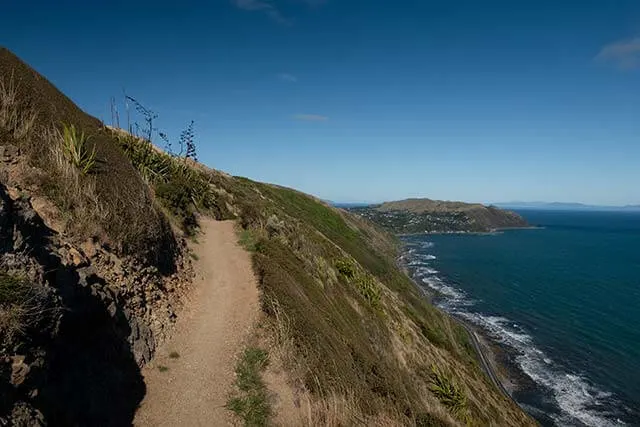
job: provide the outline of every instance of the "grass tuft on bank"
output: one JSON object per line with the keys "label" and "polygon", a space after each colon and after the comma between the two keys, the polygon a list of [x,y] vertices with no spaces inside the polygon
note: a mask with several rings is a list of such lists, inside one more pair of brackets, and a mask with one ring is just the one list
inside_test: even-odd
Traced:
{"label": "grass tuft on bank", "polygon": [[237,415],[242,419],[245,426],[250,427],[257,427],[267,425],[272,411],[268,399],[268,391],[262,378],[262,374],[268,363],[269,359],[268,354],[265,350],[254,347],[250,347],[245,349],[236,367],[236,378],[235,385],[237,389],[233,396],[229,398],[226,407]]}

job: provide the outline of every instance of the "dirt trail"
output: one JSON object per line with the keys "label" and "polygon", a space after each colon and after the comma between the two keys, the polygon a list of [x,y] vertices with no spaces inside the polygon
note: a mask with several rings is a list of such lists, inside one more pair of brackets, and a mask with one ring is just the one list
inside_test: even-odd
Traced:
{"label": "dirt trail", "polygon": [[[259,293],[251,265],[250,255],[238,245],[233,222],[201,219],[202,234],[194,250],[197,255],[195,289],[178,321],[173,337],[159,348],[153,361],[143,371],[147,392],[133,423],[139,426],[195,426],[228,425],[234,423],[231,414],[224,407],[234,380],[235,358],[243,348],[244,342],[254,326],[259,314]],[[171,352],[177,352],[180,357],[170,357]]]}

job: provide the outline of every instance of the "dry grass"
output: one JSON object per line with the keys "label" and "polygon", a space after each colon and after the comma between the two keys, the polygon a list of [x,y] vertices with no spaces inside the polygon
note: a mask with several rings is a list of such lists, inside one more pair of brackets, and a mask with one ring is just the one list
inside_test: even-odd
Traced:
{"label": "dry grass", "polygon": [[0,272],[0,334],[3,338],[0,347],[13,343],[15,339],[25,335],[29,329],[35,327],[45,316],[54,314],[54,310],[49,303],[48,296],[44,288],[35,285],[26,279],[17,275]]}
{"label": "dry grass", "polygon": [[[40,196],[54,203],[56,212],[51,212],[57,223],[63,223],[63,231],[70,240],[77,243],[92,238],[110,247],[120,255],[131,255],[146,264],[156,266],[160,272],[172,272],[175,268],[176,238],[167,219],[156,202],[151,191],[120,149],[113,132],[106,130],[97,120],[83,112],[48,82],[6,50],[0,49],[0,137],[3,143],[13,144],[20,149],[20,163],[10,176],[10,185],[26,189],[27,195]],[[66,131],[59,123],[67,123]]]}
{"label": "dry grass", "polygon": [[15,141],[20,141],[25,140],[32,132],[35,125],[37,114],[32,108],[22,108],[18,96],[18,87],[13,74],[8,77],[0,79],[0,128],[7,130]]}
{"label": "dry grass", "polygon": [[43,154],[41,160],[49,164],[49,177],[44,183],[46,193],[50,196],[59,209],[65,224],[65,232],[82,236],[100,235],[101,231],[100,224],[105,223],[109,215],[108,208],[100,199],[97,192],[97,177],[84,173],[83,169],[70,162],[65,147],[65,141],[59,130],[52,126],[40,133],[38,140],[48,148]]}

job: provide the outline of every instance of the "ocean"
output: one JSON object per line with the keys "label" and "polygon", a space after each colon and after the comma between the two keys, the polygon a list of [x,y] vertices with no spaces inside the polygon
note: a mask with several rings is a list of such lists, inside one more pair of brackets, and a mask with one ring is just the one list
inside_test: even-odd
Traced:
{"label": "ocean", "polygon": [[640,425],[640,213],[616,212],[519,210],[530,223],[541,227],[536,229],[507,230],[490,234],[463,234],[419,235],[403,237],[407,250],[406,256],[411,274],[442,309],[478,327],[499,349],[513,385],[513,398],[544,425],[573,426],[604,426]]}

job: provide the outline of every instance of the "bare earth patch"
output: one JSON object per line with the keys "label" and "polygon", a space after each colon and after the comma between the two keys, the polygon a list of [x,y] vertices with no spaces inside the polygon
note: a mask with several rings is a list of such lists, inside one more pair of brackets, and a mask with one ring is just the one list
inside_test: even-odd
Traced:
{"label": "bare earth patch", "polygon": [[229,425],[234,423],[233,415],[225,407],[235,379],[234,372],[237,356],[242,350],[260,314],[259,293],[249,254],[238,245],[233,221],[220,222],[204,218],[201,221],[202,234],[193,249],[197,256],[195,289],[190,300],[186,302],[183,314],[177,323],[173,336],[159,348],[153,361],[144,368],[143,373],[147,391],[133,423],[140,426],[194,426]]}

